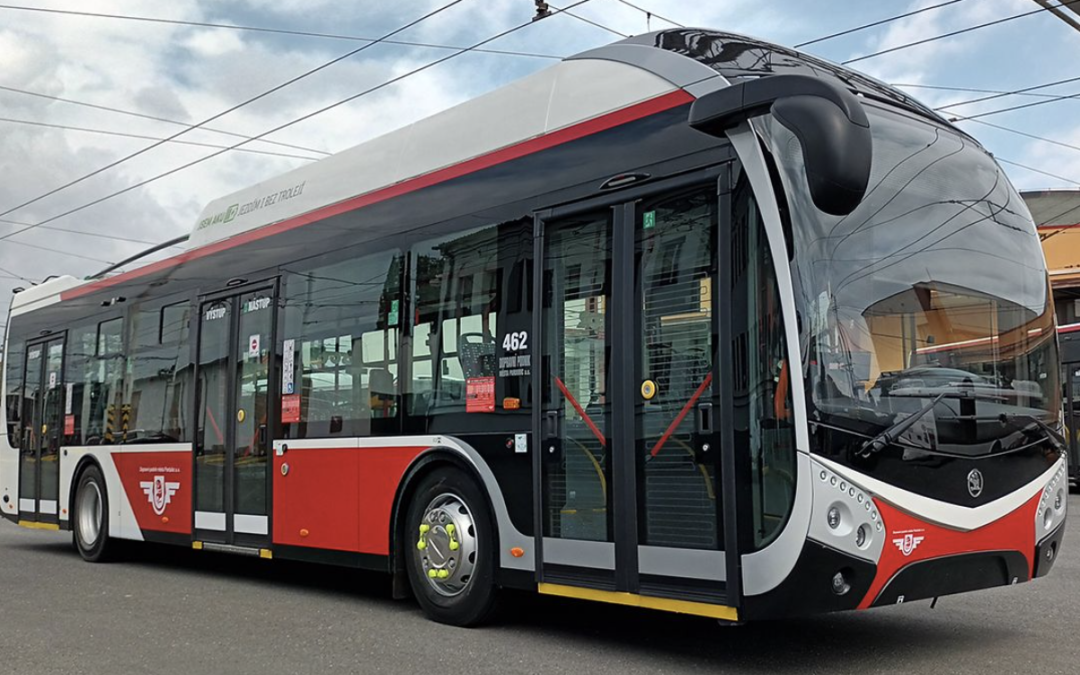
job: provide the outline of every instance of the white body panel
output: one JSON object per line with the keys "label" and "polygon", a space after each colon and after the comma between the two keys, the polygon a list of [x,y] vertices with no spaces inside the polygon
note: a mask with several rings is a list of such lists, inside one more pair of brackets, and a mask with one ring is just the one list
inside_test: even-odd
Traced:
{"label": "white body panel", "polygon": [[630,65],[604,60],[575,60],[561,62],[487,94],[327,158],[211,202],[200,215],[188,245],[195,248],[377,190],[603,115],[676,90],[676,86],[652,73]]}

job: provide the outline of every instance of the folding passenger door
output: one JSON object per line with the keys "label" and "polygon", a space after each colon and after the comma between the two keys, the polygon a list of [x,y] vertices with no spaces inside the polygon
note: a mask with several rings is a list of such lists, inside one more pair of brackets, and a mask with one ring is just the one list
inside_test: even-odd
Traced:
{"label": "folding passenger door", "polygon": [[63,382],[64,360],[64,337],[60,336],[28,344],[26,355],[22,408],[24,421],[20,440],[19,519],[25,522],[58,524],[59,484],[59,453],[63,430],[65,391]]}
{"label": "folding passenger door", "polygon": [[271,281],[247,286],[242,290],[204,296],[200,302],[198,352],[196,376],[195,501],[194,525],[196,539],[210,543],[258,548],[269,543],[270,485],[269,467],[271,429],[276,421],[276,412],[269,402],[277,400],[272,391],[275,384],[275,340],[277,284]]}
{"label": "folding passenger door", "polygon": [[539,560],[537,577],[543,592],[585,597],[596,591],[617,591],[666,598],[691,597],[720,605],[729,600],[725,551],[734,549],[734,521],[725,517],[725,495],[734,493],[734,471],[721,472],[731,444],[722,442],[721,313],[721,229],[726,226],[719,186],[727,180],[727,164],[540,213],[537,219],[536,311],[533,332],[539,339],[541,363],[536,380],[534,423],[538,449],[534,467]]}

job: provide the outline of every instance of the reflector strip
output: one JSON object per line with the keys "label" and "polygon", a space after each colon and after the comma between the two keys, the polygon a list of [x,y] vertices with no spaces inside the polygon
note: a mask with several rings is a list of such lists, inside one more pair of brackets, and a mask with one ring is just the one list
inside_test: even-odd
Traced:
{"label": "reflector strip", "polygon": [[538,592],[542,594],[616,604],[706,617],[729,621],[738,621],[738,613],[736,608],[720,605],[646,596],[642,595],[544,583],[539,583]]}
{"label": "reflector strip", "polygon": [[18,525],[25,528],[42,530],[59,531],[59,525],[51,523],[43,523],[31,521],[19,521]]}

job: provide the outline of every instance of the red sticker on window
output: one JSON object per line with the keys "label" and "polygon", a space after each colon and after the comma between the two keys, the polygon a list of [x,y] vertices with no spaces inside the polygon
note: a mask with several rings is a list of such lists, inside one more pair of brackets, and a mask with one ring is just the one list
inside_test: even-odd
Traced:
{"label": "red sticker on window", "polygon": [[290,394],[282,397],[281,416],[281,422],[285,424],[292,423],[297,423],[301,421],[301,398],[300,394]]}
{"label": "red sticker on window", "polygon": [[64,435],[75,435],[75,415],[65,415],[64,420]]}
{"label": "red sticker on window", "polygon": [[467,379],[466,402],[466,413],[495,412],[495,377],[475,377]]}

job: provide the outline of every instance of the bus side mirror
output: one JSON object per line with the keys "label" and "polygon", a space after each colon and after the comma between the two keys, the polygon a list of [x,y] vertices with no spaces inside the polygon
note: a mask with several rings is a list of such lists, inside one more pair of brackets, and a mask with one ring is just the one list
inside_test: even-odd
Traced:
{"label": "bus side mirror", "polygon": [[799,140],[803,153],[805,172],[812,199],[821,212],[839,216],[850,214],[861,202],[868,187],[872,156],[872,141],[868,119],[859,99],[838,82],[804,75],[772,75],[736,84],[702,96],[692,104],[689,116],[689,126],[714,136],[723,136],[724,132],[752,116],[769,112]]}

